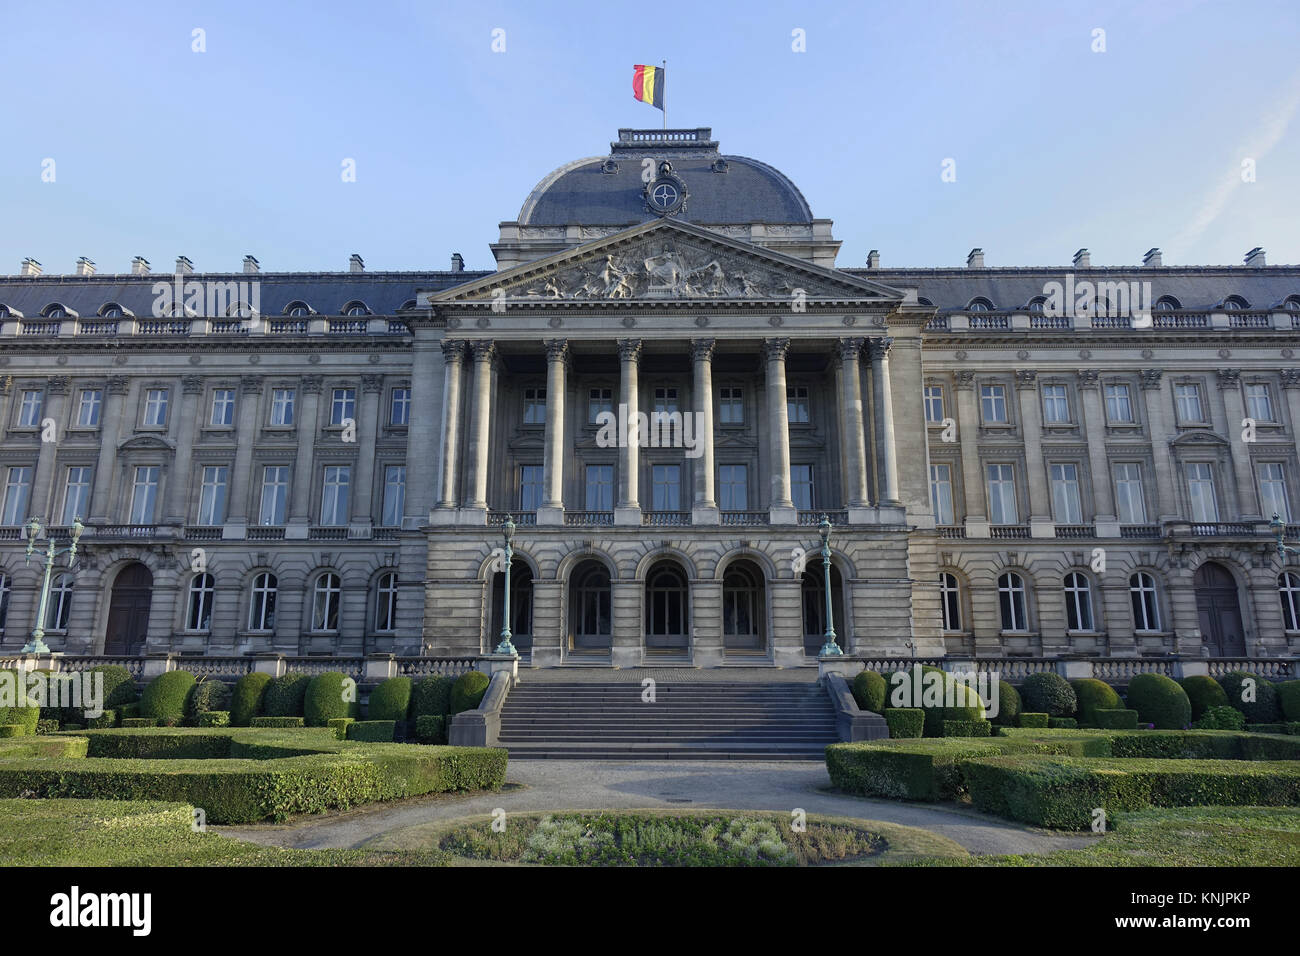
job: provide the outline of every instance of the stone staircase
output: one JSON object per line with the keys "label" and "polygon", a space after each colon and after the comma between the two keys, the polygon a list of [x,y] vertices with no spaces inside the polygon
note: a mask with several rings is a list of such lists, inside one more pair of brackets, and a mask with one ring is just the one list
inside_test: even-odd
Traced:
{"label": "stone staircase", "polygon": [[642,701],[642,685],[630,682],[594,682],[526,681],[512,688],[501,713],[499,745],[507,747],[512,758],[606,759],[823,759],[825,745],[837,742],[835,713],[826,691],[813,681],[776,683],[705,681],[656,682],[654,703]]}

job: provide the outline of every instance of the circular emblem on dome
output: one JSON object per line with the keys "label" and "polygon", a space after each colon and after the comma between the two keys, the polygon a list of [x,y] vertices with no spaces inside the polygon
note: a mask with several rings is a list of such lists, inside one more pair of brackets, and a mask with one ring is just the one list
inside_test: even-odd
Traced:
{"label": "circular emblem on dome", "polygon": [[646,184],[644,191],[644,196],[647,207],[651,212],[663,216],[673,215],[684,210],[687,193],[684,182],[672,172],[672,164],[665,161],[658,164],[657,177]]}

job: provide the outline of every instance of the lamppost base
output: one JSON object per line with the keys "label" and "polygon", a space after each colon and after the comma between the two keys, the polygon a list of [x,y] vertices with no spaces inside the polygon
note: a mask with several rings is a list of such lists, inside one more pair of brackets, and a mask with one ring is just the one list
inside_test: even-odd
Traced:
{"label": "lamppost base", "polygon": [[20,649],[20,653],[25,654],[48,654],[52,653],[50,648],[41,640],[37,639],[29,642]]}
{"label": "lamppost base", "polygon": [[518,652],[508,637],[501,641],[496,648],[493,653],[497,655],[511,655],[518,656]]}
{"label": "lamppost base", "polygon": [[828,657],[843,656],[843,651],[836,642],[828,640],[821,648],[818,655],[820,657]]}

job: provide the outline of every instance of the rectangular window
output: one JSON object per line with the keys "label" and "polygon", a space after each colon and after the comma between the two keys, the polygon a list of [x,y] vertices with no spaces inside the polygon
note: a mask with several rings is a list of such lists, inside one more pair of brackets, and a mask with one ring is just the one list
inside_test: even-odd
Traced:
{"label": "rectangular window", "polygon": [[649,444],[653,447],[676,447],[679,443],[678,438],[681,426],[678,396],[678,389],[673,387],[655,387],[653,395],[653,409],[648,423],[649,433]]}
{"label": "rectangular window", "polygon": [[295,389],[289,388],[274,389],[272,393],[270,424],[274,426],[290,426],[294,424],[295,416]]}
{"label": "rectangular window", "polygon": [[401,527],[404,505],[406,470],[405,465],[390,465],[385,467],[385,478],[382,515],[382,527]]}
{"label": "rectangular window", "polygon": [[613,466],[606,464],[587,465],[585,471],[585,511],[613,511]]}
{"label": "rectangular window", "polygon": [[8,467],[3,509],[3,518],[0,522],[6,526],[20,526],[28,519],[28,505],[33,469],[26,466]]}
{"label": "rectangular window", "polygon": [[149,525],[153,523],[158,491],[160,472],[159,466],[136,466],[134,476],[130,517],[130,525]]}
{"label": "rectangular window", "polygon": [[1245,396],[1248,416],[1258,422],[1271,422],[1275,421],[1268,384],[1252,383],[1245,385]]}
{"label": "rectangular window", "polygon": [[356,388],[338,388],[333,390],[332,397],[330,424],[336,426],[344,425],[347,420],[355,421],[356,407]]}
{"label": "rectangular window", "polygon": [[1178,416],[1180,422],[1191,423],[1199,423],[1205,421],[1203,414],[1199,386],[1195,384],[1176,384],[1174,389]]}
{"label": "rectangular window", "polygon": [[80,518],[84,521],[88,514],[91,489],[91,468],[87,466],[72,466],[67,469],[62,520],[62,524],[71,525],[75,519]]}
{"label": "rectangular window", "polygon": [[528,512],[536,511],[540,506],[543,500],[543,465],[530,464],[532,465],[521,465],[519,469],[519,506],[521,511]]}
{"label": "rectangular window", "polygon": [[161,427],[166,425],[168,398],[168,388],[148,389],[146,396],[143,425]]}
{"label": "rectangular window", "polygon": [[680,466],[674,464],[652,465],[652,511],[680,511]]}
{"label": "rectangular window", "polygon": [[799,386],[787,386],[787,412],[789,424],[805,424],[810,423],[810,413],[809,392],[807,387]]}
{"label": "rectangular window", "polygon": [[1050,478],[1052,493],[1054,520],[1061,524],[1082,524],[1082,517],[1077,465],[1070,463],[1050,464]]}
{"label": "rectangular window", "polygon": [[612,388],[591,388],[589,392],[588,419],[589,423],[596,423],[602,413],[612,413],[613,409],[612,398]]}
{"label": "rectangular window", "polygon": [[743,389],[738,386],[724,386],[719,389],[719,424],[726,425],[738,425],[744,422],[743,402]]}
{"label": "rectangular window", "polygon": [[1258,474],[1261,514],[1266,520],[1276,514],[1285,522],[1290,522],[1290,510],[1286,487],[1283,463],[1277,462],[1266,462],[1258,464]]}
{"label": "rectangular window", "polygon": [[951,475],[951,466],[946,464],[931,464],[930,469],[930,480],[933,510],[935,515],[936,523],[941,526],[953,525],[955,521],[953,502],[953,493]]}
{"label": "rectangular window", "polygon": [[320,519],[321,526],[339,526],[346,525],[348,521],[348,511],[350,476],[350,466],[328,466],[324,468]]}
{"label": "rectangular window", "polygon": [[1066,386],[1061,384],[1050,384],[1042,386],[1042,394],[1044,422],[1050,424],[1068,423],[1070,419],[1069,406]]}
{"label": "rectangular window", "polygon": [[26,390],[22,392],[18,423],[18,427],[39,427],[41,422],[41,414],[43,403],[43,392],[39,390]]}
{"label": "rectangular window", "polygon": [[1191,520],[1195,522],[1218,522],[1218,515],[1212,467],[1210,463],[1186,463],[1185,470],[1188,487]]}
{"label": "rectangular window", "polygon": [[1008,423],[1005,385],[981,385],[981,406],[982,416],[985,423],[1003,424]]}
{"label": "rectangular window", "polygon": [[1008,525],[1018,523],[1018,515],[1014,475],[1014,467],[1010,464],[989,464],[986,470],[988,488],[989,518],[992,525]]}
{"label": "rectangular window", "polygon": [[409,425],[411,399],[411,388],[403,386],[394,388],[391,394],[389,423],[393,426],[405,426]]}
{"label": "rectangular window", "polygon": [[1122,383],[1113,383],[1105,385],[1106,416],[1111,423],[1133,423],[1133,414],[1129,386]]}
{"label": "rectangular window", "polygon": [[523,415],[523,425],[544,425],[546,418],[546,405],[547,397],[545,388],[524,388],[523,393],[524,406]]}
{"label": "rectangular window", "polygon": [[943,387],[939,385],[930,385],[924,387],[924,400],[925,416],[927,423],[937,424],[942,423],[945,417],[944,410],[944,400]]}
{"label": "rectangular window", "polygon": [[259,517],[259,524],[266,526],[283,526],[285,522],[290,470],[288,466],[264,466]]}
{"label": "rectangular window", "polygon": [[1114,465],[1115,494],[1118,520],[1122,524],[1143,524],[1147,522],[1141,468],[1140,462],[1125,462]]}
{"label": "rectangular window", "polygon": [[202,474],[202,480],[197,523],[204,526],[220,525],[224,522],[228,468],[224,466],[204,466]]}
{"label": "rectangular window", "polygon": [[747,466],[742,464],[719,465],[719,506],[721,511],[744,511],[748,509],[747,485]]}
{"label": "rectangular window", "polygon": [[813,464],[792,464],[791,469],[791,493],[794,506],[797,510],[810,511],[814,509],[814,479]]}
{"label": "rectangular window", "polygon": [[235,391],[231,389],[217,389],[213,391],[210,421],[211,426],[230,426],[234,424]]}
{"label": "rectangular window", "polygon": [[100,416],[102,404],[102,390],[96,389],[85,389],[80,392],[77,423],[79,427],[97,427],[100,422]]}

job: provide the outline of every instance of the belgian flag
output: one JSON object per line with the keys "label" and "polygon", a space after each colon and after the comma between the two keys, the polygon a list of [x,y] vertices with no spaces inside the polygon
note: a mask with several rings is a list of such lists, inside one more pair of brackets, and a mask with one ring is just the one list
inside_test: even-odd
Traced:
{"label": "belgian flag", "polygon": [[634,98],[660,109],[664,110],[664,68],[645,65],[634,65],[633,86]]}

